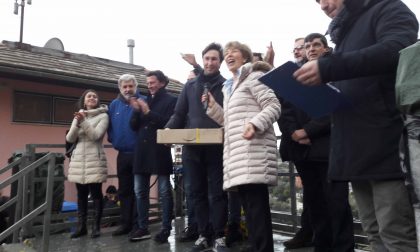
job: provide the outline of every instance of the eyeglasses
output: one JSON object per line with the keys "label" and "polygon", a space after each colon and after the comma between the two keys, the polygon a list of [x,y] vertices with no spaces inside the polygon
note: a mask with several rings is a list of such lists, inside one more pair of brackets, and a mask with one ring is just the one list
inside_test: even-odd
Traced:
{"label": "eyeglasses", "polygon": [[297,52],[295,51],[299,51],[303,49],[304,49],[304,45],[300,45],[300,46],[295,47],[292,52],[293,53]]}

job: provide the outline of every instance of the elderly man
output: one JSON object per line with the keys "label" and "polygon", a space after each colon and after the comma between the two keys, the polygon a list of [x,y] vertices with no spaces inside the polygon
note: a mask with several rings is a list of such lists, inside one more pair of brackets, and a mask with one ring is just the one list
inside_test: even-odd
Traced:
{"label": "elderly man", "polygon": [[108,140],[118,152],[117,161],[118,191],[118,195],[121,206],[121,214],[120,227],[111,234],[115,236],[124,235],[136,230],[135,212],[134,201],[135,203],[134,192],[134,177],[132,172],[133,166],[134,149],[136,141],[136,134],[130,127],[130,121],[133,111],[132,107],[128,104],[131,97],[142,97],[137,91],[137,81],[134,75],[128,74],[120,75],[118,82],[120,93],[117,98],[110,103],[108,114],[110,119],[108,131]]}
{"label": "elderly man", "polygon": [[325,13],[333,19],[328,30],[332,40],[336,44],[335,51],[331,56],[308,62],[295,72],[296,79],[306,85],[320,85],[331,81],[353,104],[352,108],[335,112],[332,117],[329,179],[335,181],[351,181],[363,228],[367,234],[373,251],[393,251],[415,252],[417,248],[413,210],[410,204],[399,159],[399,141],[402,133],[403,123],[395,103],[395,78],[400,50],[416,42],[418,30],[418,23],[415,16],[401,0],[317,0]]}

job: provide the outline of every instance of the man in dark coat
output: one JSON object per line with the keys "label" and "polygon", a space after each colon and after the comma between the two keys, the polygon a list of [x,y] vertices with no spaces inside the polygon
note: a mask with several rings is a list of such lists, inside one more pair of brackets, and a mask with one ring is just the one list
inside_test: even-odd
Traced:
{"label": "man in dark coat", "polygon": [[[280,147],[281,155],[283,160],[293,161],[302,180],[304,197],[304,203],[310,216],[311,224],[314,235],[314,248],[316,252],[332,251],[349,252],[354,251],[353,224],[353,220],[350,206],[348,202],[348,183],[344,182],[333,182],[329,183],[327,178],[329,154],[330,130],[330,117],[326,116],[318,119],[311,118],[303,111],[297,108],[285,100],[282,104],[282,113],[278,123],[283,136]],[[330,52],[327,40],[322,34],[316,33],[311,33],[305,37],[304,44],[307,60],[310,61],[327,56]]]}
{"label": "man in dark coat", "polygon": [[162,207],[162,226],[161,230],[154,238],[155,242],[162,243],[166,242],[170,234],[173,208],[172,187],[170,181],[170,175],[173,170],[171,151],[169,146],[156,143],[157,134],[157,130],[163,128],[173,113],[176,102],[176,97],[168,93],[165,88],[169,81],[168,77],[164,75],[162,71],[150,71],[146,76],[146,82],[148,87],[149,93],[146,100],[133,98],[129,101],[134,110],[130,123],[132,129],[137,132],[138,136],[135,151],[133,168],[134,180],[134,189],[136,198],[138,217],[138,225],[139,229],[131,236],[130,241],[137,241],[150,238],[150,234],[148,229],[149,213],[149,203],[150,181],[151,175],[157,175],[158,189]]}
{"label": "man in dark coat", "polygon": [[294,73],[298,81],[306,85],[318,85],[332,81],[337,88],[352,102],[352,108],[335,112],[332,117],[330,163],[329,178],[336,181],[351,181],[363,228],[366,232],[373,251],[417,251],[416,237],[413,212],[404,183],[404,176],[401,170],[398,150],[403,124],[395,103],[395,78],[400,50],[416,42],[418,30],[418,23],[414,14],[399,0],[317,0],[325,13],[333,19],[329,27],[329,34],[336,45],[334,53],[329,57],[322,58],[307,63]]}
{"label": "man in dark coat", "polygon": [[[223,145],[185,145],[183,151],[183,163],[185,172],[189,172],[191,192],[198,229],[200,236],[195,243],[191,251],[201,251],[210,247],[212,236],[215,238],[215,246],[221,247],[225,247],[224,228],[227,221],[227,196],[223,189]],[[196,78],[186,83],[178,99],[174,114],[165,127],[173,129],[186,128],[219,128],[222,127],[207,116],[201,100],[205,85],[219,104],[223,104],[222,84],[225,80],[219,71],[223,58],[222,48],[219,44],[211,43],[202,51],[203,65],[203,69]]]}
{"label": "man in dark coat", "polygon": [[[289,121],[295,117],[288,112],[293,112],[295,107],[291,104],[285,101],[280,97],[278,97],[281,104],[281,114],[278,123],[279,128],[282,133],[282,136],[279,150],[282,161],[286,161],[295,162],[296,160],[290,154],[294,144],[291,136],[296,127],[294,127],[295,123]],[[303,204],[301,216],[301,227],[292,238],[283,242],[284,247],[287,249],[295,249],[305,247],[312,246],[313,234],[312,226],[309,212],[307,204],[305,202],[305,194],[303,191]],[[305,38],[301,37],[295,39],[294,43],[293,54],[295,62],[298,66],[302,66],[307,60],[304,45]],[[301,173],[298,167],[296,167],[299,177]]]}

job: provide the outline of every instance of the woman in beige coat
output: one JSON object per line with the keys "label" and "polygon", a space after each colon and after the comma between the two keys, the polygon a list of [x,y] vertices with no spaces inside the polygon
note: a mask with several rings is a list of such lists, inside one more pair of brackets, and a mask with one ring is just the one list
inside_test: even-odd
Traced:
{"label": "woman in beige coat", "polygon": [[80,110],[74,113],[75,116],[70,129],[66,136],[66,140],[71,143],[77,142],[76,146],[72,153],[70,160],[68,174],[68,181],[76,183],[78,202],[78,227],[75,233],[71,234],[71,238],[76,238],[87,234],[86,221],[87,221],[88,195],[91,194],[94,204],[94,222],[91,237],[95,238],[100,236],[100,224],[102,213],[102,183],[106,181],[107,177],[107,162],[102,143],[104,135],[107,129],[109,120],[107,113],[108,109],[106,105],[100,105],[99,97],[96,91],[89,89],[84,92],[80,98],[78,105]]}
{"label": "woman in beige coat", "polygon": [[[207,113],[210,117],[224,127],[224,189],[238,191],[245,211],[252,251],[262,251],[266,252],[273,251],[272,227],[269,200],[268,185],[277,185],[277,155],[276,138],[273,126],[280,114],[280,104],[273,91],[257,79],[272,67],[263,62],[252,63],[252,53],[248,46],[235,41],[227,44],[224,49],[224,58],[228,68],[234,76],[225,82],[223,88],[224,98],[223,107],[215,102],[210,93]],[[202,101],[206,100],[207,96],[203,95]]]}

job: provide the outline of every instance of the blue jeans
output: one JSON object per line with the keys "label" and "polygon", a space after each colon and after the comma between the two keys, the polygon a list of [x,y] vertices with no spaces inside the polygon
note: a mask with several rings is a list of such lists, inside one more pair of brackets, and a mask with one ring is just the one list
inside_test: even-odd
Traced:
{"label": "blue jeans", "polygon": [[[138,215],[137,221],[140,229],[148,230],[149,216],[149,207],[150,203],[149,199],[150,189],[150,174],[134,174],[134,190],[135,192]],[[162,208],[162,229],[170,231],[172,228],[171,223],[173,212],[173,204],[172,187],[170,183],[170,179],[169,175],[158,175],[158,190]]]}

